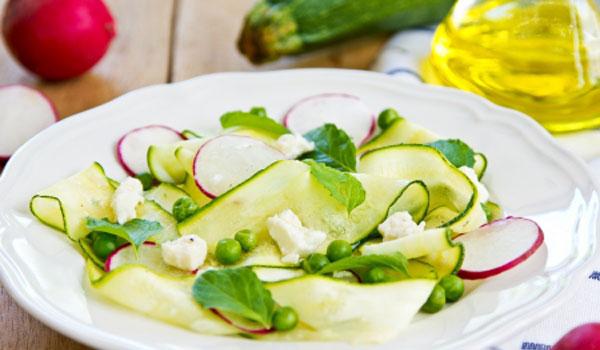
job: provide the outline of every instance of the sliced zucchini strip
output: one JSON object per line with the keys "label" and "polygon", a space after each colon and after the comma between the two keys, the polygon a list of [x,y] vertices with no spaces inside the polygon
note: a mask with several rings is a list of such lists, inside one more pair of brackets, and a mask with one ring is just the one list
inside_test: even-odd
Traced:
{"label": "sliced zucchini strip", "polygon": [[499,204],[490,201],[486,201],[488,202],[482,203],[483,209],[486,214],[486,215],[488,222],[489,222],[500,219],[504,217],[504,212],[502,208]]}
{"label": "sliced zucchini strip", "polygon": [[163,229],[158,234],[151,237],[147,240],[159,243],[179,238],[179,234],[177,228],[177,222],[173,216],[166,211],[159,205],[155,202],[151,200],[145,200],[144,203],[138,211],[139,218],[150,221],[156,221],[160,223]]}
{"label": "sliced zucchini strip", "polygon": [[439,136],[426,129],[403,118],[401,118],[393,122],[388,128],[384,130],[370,141],[358,149],[357,154],[362,154],[372,150],[388,146],[400,144],[425,144],[439,139]]}
{"label": "sliced zucchini strip", "polygon": [[455,245],[451,238],[452,234],[451,230],[446,228],[439,228],[427,230],[421,233],[409,235],[398,239],[376,243],[363,245],[360,249],[363,255],[371,255],[376,254],[383,255],[387,255],[399,252],[403,254],[408,259],[418,258],[440,251],[454,247]]}
{"label": "sliced zucchini strip", "polygon": [[196,203],[198,206],[202,207],[212,200],[200,190],[196,184],[193,174],[193,164],[194,158],[200,145],[196,147],[178,147],[175,151],[175,157],[185,170],[187,175],[185,180],[181,187]]}
{"label": "sliced zucchini strip", "polygon": [[387,217],[388,217],[397,212],[406,211],[410,214],[414,222],[419,223],[426,217],[429,206],[429,192],[425,183],[419,180],[412,181],[404,188],[399,196],[396,200],[390,207],[388,210]]}
{"label": "sliced zucchini strip", "polygon": [[273,134],[263,130],[247,127],[235,127],[224,130],[224,134],[231,134],[251,137],[260,140],[273,147],[276,147],[277,140],[280,135]]}
{"label": "sliced zucchini strip", "polygon": [[194,278],[175,278],[158,274],[141,265],[124,265],[98,279],[97,276],[89,276],[91,281],[91,290],[101,296],[111,301],[156,319],[206,334],[219,335],[236,334],[240,331],[224,322],[209,310],[203,308],[194,301],[191,292]]}
{"label": "sliced zucchini strip", "polygon": [[184,182],[187,174],[186,169],[178,160],[175,155],[175,151],[181,147],[186,149],[197,150],[204,141],[203,139],[195,139],[182,141],[167,145],[154,145],[150,146],[147,152],[147,161],[150,172],[159,182],[178,184]]}
{"label": "sliced zucchini strip", "polygon": [[250,268],[257,276],[260,280],[267,283],[272,282],[277,282],[291,279],[300,277],[305,275],[306,273],[303,269],[297,268],[276,267],[262,266],[254,266]]}
{"label": "sliced zucchini strip", "polygon": [[115,219],[111,206],[111,202],[114,189],[110,182],[105,175],[104,171],[100,164],[94,163],[85,170],[59,182],[33,196],[30,202],[30,209],[33,215],[38,218],[41,222],[64,232],[73,240],[78,240],[86,236],[89,232],[85,224],[87,217]]}
{"label": "sliced zucchini strip", "polygon": [[464,259],[464,246],[460,243],[451,248],[436,252],[418,259],[433,266],[434,266],[438,274],[439,278],[456,273],[460,270]]}
{"label": "sliced zucchini strip", "polygon": [[78,241],[78,242],[82,252],[82,255],[86,258],[88,262],[90,262],[103,269],[104,265],[104,261],[99,257],[97,256],[93,250],[92,245],[91,247],[89,238],[83,238]]}
{"label": "sliced zucchini strip", "polygon": [[366,192],[366,200],[349,214],[344,206],[331,197],[328,191],[311,175],[309,166],[299,161],[280,161],[271,165],[236,187],[209,203],[193,216],[178,225],[182,235],[193,233],[207,240],[209,252],[213,252],[218,241],[224,238],[232,238],[238,230],[249,229],[258,235],[259,246],[248,255],[253,264],[262,264],[258,254],[269,261],[263,264],[270,265],[280,258],[277,249],[267,232],[266,219],[287,209],[292,209],[306,227],[326,232],[328,237],[319,250],[324,251],[330,241],[337,239],[343,239],[349,242],[355,242],[371,233],[384,218],[390,205],[396,199],[403,187],[402,183],[396,180],[362,174],[356,174],[357,179],[361,182]]}
{"label": "sliced zucchini strip", "polygon": [[[437,281],[432,279],[412,279],[380,284],[358,284],[316,275],[308,275],[303,277],[267,285],[277,303],[293,307],[298,313],[300,321],[310,328],[318,330],[317,334],[308,334],[312,340],[327,338],[358,342],[380,342],[391,339],[404,327],[409,324],[413,317],[425,302]],[[278,334],[270,335],[265,338],[295,337],[300,338],[301,332],[292,335]]]}
{"label": "sliced zucchini strip", "polygon": [[477,176],[480,181],[483,177],[487,169],[488,163],[487,157],[482,153],[475,153],[474,157],[475,161],[473,168],[473,169],[477,175]]}
{"label": "sliced zucchini strip", "polygon": [[[430,194],[429,207],[433,210],[442,207],[458,214],[436,224],[436,226],[447,226],[458,232],[465,232],[476,228],[486,221],[482,208],[478,204],[478,193],[475,185],[460,170],[455,167],[436,149],[426,145],[408,144],[380,148],[363,154],[360,160],[359,171],[363,173],[410,181],[421,180],[426,184]],[[426,223],[430,221],[430,212],[425,219]]]}
{"label": "sliced zucchini strip", "polygon": [[188,194],[180,188],[172,184],[166,183],[162,183],[146,192],[144,194],[145,199],[154,201],[163,209],[172,215],[172,209],[175,202],[179,199],[185,197],[189,198]]}

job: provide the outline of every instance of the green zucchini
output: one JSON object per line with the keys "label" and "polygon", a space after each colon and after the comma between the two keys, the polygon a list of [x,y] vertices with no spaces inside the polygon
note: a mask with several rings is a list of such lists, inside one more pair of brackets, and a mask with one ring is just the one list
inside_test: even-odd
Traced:
{"label": "green zucchini", "polygon": [[281,264],[277,248],[267,232],[266,219],[287,209],[293,210],[305,226],[328,233],[327,240],[322,244],[321,251],[325,250],[329,242],[336,239],[343,239],[353,243],[369,235],[384,218],[390,205],[394,202],[404,186],[402,182],[381,177],[359,174],[355,175],[362,184],[366,192],[366,200],[348,215],[345,207],[331,197],[328,191],[311,175],[309,166],[299,161],[279,161],[257,173],[251,178],[207,204],[198,213],[179,224],[181,234],[197,234],[207,241],[209,253],[213,252],[218,241],[224,238],[232,238],[238,230],[249,229],[258,234],[259,246],[245,256],[245,265],[266,265]]}
{"label": "green zucchini", "polygon": [[298,54],[333,42],[363,34],[396,31],[407,27],[427,25],[439,22],[449,11],[455,0],[261,0],[248,13],[238,41],[238,48],[251,62],[260,63],[276,59],[283,55]]}
{"label": "green zucchini", "polygon": [[419,180],[416,180],[409,183],[402,191],[395,202],[389,207],[386,218],[397,212],[406,211],[410,214],[414,222],[419,223],[426,217],[429,206],[429,192],[425,183]]}
{"label": "green zucchini", "polygon": [[179,199],[183,197],[189,197],[185,191],[178,187],[172,184],[166,183],[162,183],[159,185],[149,190],[144,193],[144,198],[155,202],[163,209],[172,215],[172,209],[175,202]]}
{"label": "green zucchini", "polygon": [[32,214],[45,224],[66,233],[68,237],[76,241],[84,237],[90,232],[85,225],[87,217],[114,219],[111,202],[114,189],[104,172],[102,166],[98,163],[93,163],[90,167],[66,179],[61,180],[47,189],[41,191],[31,198],[30,207]]}
{"label": "green zucchini", "polygon": [[[427,227],[436,227],[440,226],[449,227],[457,232],[466,232],[476,228],[487,221],[482,208],[479,204],[479,196],[476,186],[469,180],[467,176],[449,162],[444,155],[434,148],[426,145],[410,144],[402,144],[371,150],[362,155],[358,170],[363,173],[399,179],[408,181],[421,180],[426,184],[430,195],[429,207],[431,208],[425,219]],[[440,216],[435,214],[441,211],[455,215],[443,216],[443,220],[436,221]],[[436,225],[430,224],[434,220]]]}
{"label": "green zucchini", "polygon": [[487,158],[483,153],[479,153],[479,152],[474,154],[475,164],[473,165],[473,169],[477,175],[478,179],[481,180],[484,175],[486,170],[487,170],[488,162]]}
{"label": "green zucchini", "polygon": [[409,259],[418,258],[440,251],[452,248],[456,245],[452,240],[452,231],[446,228],[440,228],[427,230],[421,233],[410,235],[393,240],[370,244],[363,245],[360,250],[363,255],[371,255],[375,254],[382,255],[387,255],[399,252]]}
{"label": "green zucchini", "polygon": [[113,302],[154,318],[182,327],[206,334],[221,335],[240,333],[238,329],[224,322],[209,310],[202,307],[193,299],[191,291],[194,278],[177,278],[167,275],[158,274],[141,265],[132,264],[120,267],[100,277],[98,271],[89,266],[88,274],[91,290],[97,294]]}
{"label": "green zucchini", "polygon": [[357,284],[317,275],[307,275],[302,277],[275,283],[269,283],[267,287],[278,304],[293,307],[297,312],[302,324],[317,331],[304,337],[295,330],[287,334],[279,332],[266,336],[265,339],[307,339],[311,340],[328,339],[336,339],[348,342],[381,342],[393,338],[403,327],[407,326],[427,299],[437,281],[433,279],[409,279],[386,283],[370,284]]}
{"label": "green zucchini", "polygon": [[454,247],[433,253],[418,259],[423,262],[430,264],[435,268],[439,278],[456,273],[461,269],[465,253],[463,244],[456,244]]}
{"label": "green zucchini", "polygon": [[440,137],[423,127],[409,121],[404,118],[401,118],[396,120],[387,128],[357,150],[357,154],[362,154],[372,150],[388,146],[400,144],[426,144],[438,140]]}

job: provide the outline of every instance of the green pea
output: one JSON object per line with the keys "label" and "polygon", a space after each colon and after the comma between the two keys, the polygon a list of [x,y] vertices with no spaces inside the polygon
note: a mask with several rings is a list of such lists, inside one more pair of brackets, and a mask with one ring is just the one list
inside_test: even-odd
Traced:
{"label": "green pea", "polygon": [[266,109],[263,107],[256,106],[251,108],[250,113],[258,116],[267,117]]}
{"label": "green pea", "polygon": [[290,307],[286,306],[278,309],[274,312],[272,321],[274,328],[278,331],[288,331],[296,327],[298,323],[298,315],[294,309]]}
{"label": "green pea", "polygon": [[221,264],[228,265],[235,263],[241,258],[242,250],[240,243],[234,239],[227,238],[221,240],[217,243],[216,252],[216,258]]}
{"label": "green pea", "polygon": [[303,260],[302,265],[303,269],[308,273],[315,273],[321,270],[325,266],[330,263],[329,259],[323,254],[317,253],[313,253]]}
{"label": "green pea", "polygon": [[245,252],[248,252],[255,248],[258,244],[256,235],[252,232],[249,230],[245,229],[240,231],[236,233],[235,238],[240,244],[242,248]]}
{"label": "green pea", "polygon": [[200,209],[195,202],[189,197],[180,197],[174,204],[172,209],[173,215],[177,221],[177,222],[181,222],[193,215]]}
{"label": "green pea", "polygon": [[135,177],[142,183],[143,189],[143,190],[147,190],[151,188],[154,182],[154,178],[153,178],[152,174],[148,173],[140,173],[142,174],[137,174]]}
{"label": "green pea", "polygon": [[347,241],[343,240],[333,240],[329,245],[327,249],[327,256],[329,260],[333,262],[349,256],[352,254],[352,247]]}
{"label": "green pea", "polygon": [[93,252],[100,258],[103,260],[107,258],[117,247],[117,243],[113,236],[108,234],[97,233],[93,242],[92,247]]}
{"label": "green pea", "polygon": [[363,277],[364,284],[365,283],[379,283],[384,282],[386,278],[386,274],[384,270],[378,267],[374,267],[369,270]]}
{"label": "green pea", "polygon": [[383,130],[384,130],[391,126],[393,122],[401,118],[397,111],[391,108],[389,108],[384,110],[379,114],[378,119],[378,126]]}
{"label": "green pea", "polygon": [[446,302],[446,298],[444,289],[440,285],[436,285],[433,289],[429,297],[426,302],[421,309],[423,312],[430,313],[435,313],[441,310],[444,306]]}
{"label": "green pea", "polygon": [[439,285],[443,288],[445,292],[446,300],[450,302],[454,302],[460,299],[464,292],[464,284],[463,280],[459,277],[455,275],[449,275],[444,277],[440,280]]}

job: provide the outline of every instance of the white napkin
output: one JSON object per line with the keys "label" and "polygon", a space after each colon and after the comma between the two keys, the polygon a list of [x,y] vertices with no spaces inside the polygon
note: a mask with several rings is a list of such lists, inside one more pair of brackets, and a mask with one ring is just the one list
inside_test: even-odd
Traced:
{"label": "white napkin", "polygon": [[[537,323],[508,339],[502,344],[497,344],[497,349],[550,350],[552,344],[556,343],[563,335],[573,328],[581,324],[591,322],[600,322],[600,265],[600,253],[596,253],[595,257],[583,268],[578,271],[567,291],[571,295],[561,306]],[[373,70],[389,74],[404,80],[419,84],[424,83],[419,73],[421,64],[429,54],[431,40],[434,33],[434,27],[425,27],[401,32],[392,37],[373,66]],[[566,148],[586,161],[592,172],[600,181],[600,129],[558,136],[555,138]]]}

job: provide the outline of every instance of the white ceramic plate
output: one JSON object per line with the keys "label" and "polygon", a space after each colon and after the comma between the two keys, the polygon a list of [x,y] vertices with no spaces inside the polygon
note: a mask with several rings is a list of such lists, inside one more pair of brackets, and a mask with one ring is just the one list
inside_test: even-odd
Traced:
{"label": "white ceramic plate", "polygon": [[[52,328],[91,346],[110,349],[130,348],[143,349],[265,349],[265,343],[236,338],[204,336],[149,319],[86,295],[82,282],[84,261],[65,236],[37,222],[29,213],[28,202],[32,194],[96,161],[103,164],[108,174],[118,179],[125,176],[114,156],[114,145],[119,136],[132,128],[155,123],[203,131],[217,130],[219,116],[226,111],[264,105],[272,116],[280,116],[291,104],[308,95],[325,92],[344,92],[361,96],[375,112],[389,106],[397,108],[402,114],[442,135],[460,138],[488,156],[490,165],[484,181],[492,190],[494,198],[502,204],[510,214],[530,217],[539,222],[546,233],[546,245],[528,263],[498,278],[482,283],[459,302],[432,316],[421,316],[393,342],[371,347],[379,349],[424,348],[477,348],[497,344],[548,312],[565,298],[571,274],[589,258],[595,247],[598,228],[598,188],[582,163],[560,148],[547,133],[531,120],[516,112],[496,106],[476,96],[454,90],[404,82],[376,73],[335,70],[295,70],[264,73],[229,73],[206,76],[176,84],[149,87],[128,94],[109,103],[58,123],[35,137],[19,150],[6,167],[0,181],[0,276],[3,284],[22,307]],[[353,346],[341,343],[277,343],[282,349],[345,349]]]}

